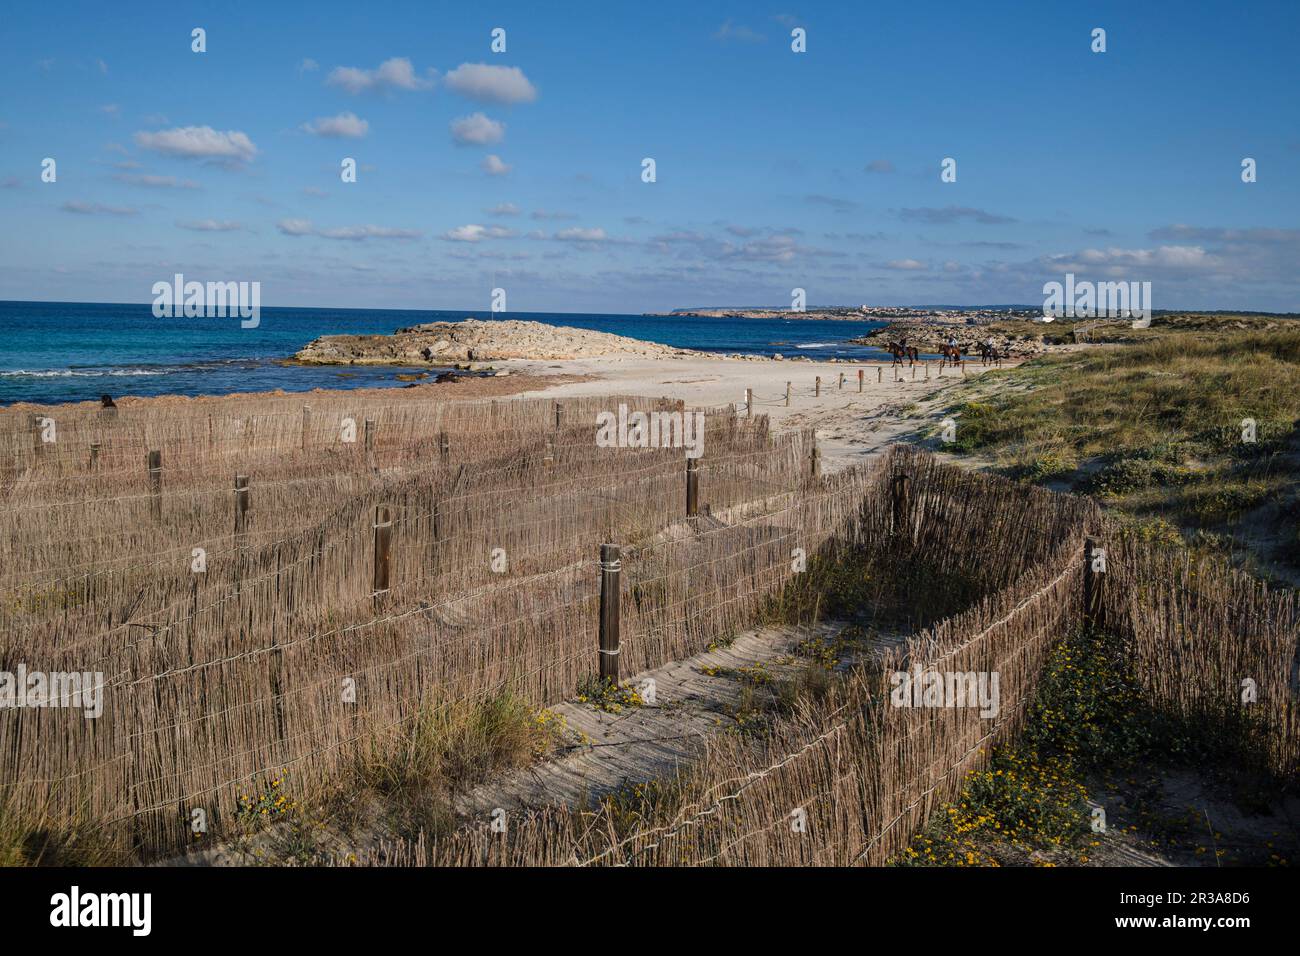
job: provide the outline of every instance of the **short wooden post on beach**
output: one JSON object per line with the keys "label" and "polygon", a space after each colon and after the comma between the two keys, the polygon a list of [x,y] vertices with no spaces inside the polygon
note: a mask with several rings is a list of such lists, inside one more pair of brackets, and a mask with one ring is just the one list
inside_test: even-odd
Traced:
{"label": "short wooden post on beach", "polygon": [[892,366],[893,370],[893,377],[895,382],[899,381],[899,371],[898,373],[899,366],[897,365]]}
{"label": "short wooden post on beach", "polygon": [[820,477],[821,465],[821,457],[819,449],[815,444],[810,453],[810,473],[812,478],[816,479]]}
{"label": "short wooden post on beach", "polygon": [[368,455],[373,452],[376,424],[374,420],[370,419],[364,420],[364,449]]}
{"label": "short wooden post on beach", "polygon": [[864,370],[859,368],[857,378],[858,376],[858,389],[859,393],[863,393],[864,383]]}
{"label": "short wooden post on beach", "polygon": [[247,531],[247,515],[249,507],[249,488],[250,480],[248,475],[235,475],[235,522],[234,533],[237,539],[242,539]]}
{"label": "short wooden post on beach", "polygon": [[99,442],[91,442],[90,447],[89,470],[93,471],[97,471],[99,466],[99,457],[101,446]]}
{"label": "short wooden post on beach", "polygon": [[877,366],[878,378],[878,384],[883,381],[883,366]]}
{"label": "short wooden post on beach", "polygon": [[1104,610],[1105,550],[1097,536],[1089,535],[1085,537],[1083,584],[1084,588],[1083,603],[1085,625],[1094,630],[1104,627]]}
{"label": "short wooden post on beach", "polygon": [[686,517],[692,517],[698,515],[698,493],[699,459],[695,457],[687,457],[686,462]]}
{"label": "short wooden post on beach", "polygon": [[448,435],[444,432],[439,432],[439,448],[441,461],[444,466],[449,464],[450,443]]}
{"label": "short wooden post on beach", "polygon": [[753,393],[752,389],[747,387],[745,391],[746,416],[752,418],[753,413]]}
{"label": "short wooden post on beach", "polygon": [[786,407],[789,407],[791,402],[791,397],[792,383],[788,381],[786,384],[785,403]]}
{"label": "short wooden post on beach", "polygon": [[390,588],[392,525],[390,508],[386,505],[378,505],[376,509],[373,527],[374,541],[373,592],[376,600]]}
{"label": "short wooden post on beach", "polygon": [[815,380],[815,398],[820,396],[821,381],[821,377],[817,376]]}
{"label": "short wooden post on beach", "polygon": [[602,544],[600,550],[601,589],[600,595],[599,644],[599,675],[601,679],[615,684],[619,681],[620,625],[620,592],[621,548],[614,544]]}
{"label": "short wooden post on beach", "polygon": [[906,534],[910,529],[909,475],[901,473],[895,473],[891,480],[891,499],[893,522],[893,532],[896,536]]}
{"label": "short wooden post on beach", "polygon": [[845,375],[842,371],[839,375],[839,382],[838,386],[841,391],[844,386],[845,379]]}
{"label": "short wooden post on beach", "polygon": [[562,425],[563,411],[562,405],[556,401],[554,409],[555,428],[557,431],[561,430]]}
{"label": "short wooden post on beach", "polygon": [[310,405],[304,405],[302,408],[302,427],[301,446],[304,451],[308,448],[311,423],[311,417],[312,409]]}
{"label": "short wooden post on beach", "polygon": [[150,450],[147,455],[151,500],[151,509],[154,519],[157,520],[161,518],[162,466],[161,450]]}

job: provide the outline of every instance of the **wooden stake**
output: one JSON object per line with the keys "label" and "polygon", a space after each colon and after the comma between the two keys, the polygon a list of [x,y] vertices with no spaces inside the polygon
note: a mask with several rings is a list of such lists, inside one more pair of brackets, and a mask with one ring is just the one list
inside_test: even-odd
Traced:
{"label": "wooden stake", "polygon": [[614,544],[602,544],[600,551],[601,584],[599,630],[599,677],[616,685],[619,679],[620,627],[620,592],[621,548]]}
{"label": "wooden stake", "polygon": [[1084,621],[1086,626],[1095,630],[1105,627],[1104,609],[1105,551],[1098,537],[1089,535],[1085,539],[1084,570],[1083,580],[1084,592]]}
{"label": "wooden stake", "polygon": [[698,512],[698,491],[699,459],[695,457],[688,457],[686,461],[686,517],[696,516]]}
{"label": "wooden stake", "polygon": [[89,467],[91,471],[97,471],[99,466],[99,455],[101,448],[100,443],[95,442],[90,444],[90,456]]}
{"label": "wooden stake", "polygon": [[248,475],[235,475],[235,537],[241,540],[247,531],[247,514],[249,507],[249,488],[250,480]]}
{"label": "wooden stake", "polygon": [[449,465],[449,459],[450,445],[449,438],[445,431],[439,434],[439,444],[441,460],[444,466]]}
{"label": "wooden stake", "polygon": [[877,369],[878,375],[878,383],[881,383],[883,380],[883,366],[878,365]]}
{"label": "wooden stake", "polygon": [[859,368],[858,373],[858,389],[859,393],[863,393],[864,383],[864,370]]}
{"label": "wooden stake", "polygon": [[821,465],[820,456],[820,450],[815,444],[810,455],[810,467],[811,477],[815,479],[819,478]]}
{"label": "wooden stake", "polygon": [[820,376],[817,376],[815,380],[815,397],[820,397],[821,378]]}
{"label": "wooden stake", "polygon": [[562,412],[563,414],[562,405],[556,401],[554,410],[555,414],[555,428],[558,432],[562,426]]}
{"label": "wooden stake", "polygon": [[792,383],[788,381],[786,384],[786,388],[785,403],[786,407],[789,407],[791,402],[791,395]]}
{"label": "wooden stake", "polygon": [[845,375],[842,371],[839,375],[839,382],[838,386],[841,391],[844,386],[845,379]]}
{"label": "wooden stake", "polygon": [[155,520],[161,520],[162,463],[160,450],[150,450],[148,454],[148,467],[150,484],[151,504],[152,513]]}
{"label": "wooden stake", "polygon": [[392,529],[390,508],[386,505],[380,505],[376,507],[373,529],[374,535],[374,554],[373,591],[376,598],[390,589]]}
{"label": "wooden stake", "polygon": [[752,418],[753,412],[753,392],[751,388],[746,388],[746,416]]}

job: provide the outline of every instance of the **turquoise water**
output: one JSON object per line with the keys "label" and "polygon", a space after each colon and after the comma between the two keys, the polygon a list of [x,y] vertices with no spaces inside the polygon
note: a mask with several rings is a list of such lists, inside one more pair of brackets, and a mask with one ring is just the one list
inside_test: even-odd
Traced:
{"label": "turquoise water", "polygon": [[880,351],[846,344],[848,340],[883,323],[815,320],[754,320],[553,313],[486,315],[482,312],[263,308],[258,328],[242,329],[238,319],[154,318],[150,304],[45,303],[4,301],[0,303],[0,404],[26,401],[46,403],[95,399],[101,395],[220,394],[255,391],[401,386],[394,376],[411,370],[393,367],[302,367],[277,364],[316,337],[328,334],[386,333],[417,323],[473,317],[531,320],[619,334],[685,348],[728,353],[805,355],[811,358],[879,358]]}

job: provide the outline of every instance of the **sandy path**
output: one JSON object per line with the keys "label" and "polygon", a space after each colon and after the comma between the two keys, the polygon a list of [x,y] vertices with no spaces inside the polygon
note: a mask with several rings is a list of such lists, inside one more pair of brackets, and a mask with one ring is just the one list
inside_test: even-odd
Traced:
{"label": "sandy path", "polygon": [[[548,362],[513,360],[493,365],[536,376],[560,373],[593,377],[588,380],[532,389],[521,394],[563,397],[611,394],[630,394],[680,399],[693,406],[744,405],[746,388],[754,389],[754,414],[768,414],[776,430],[805,427],[816,429],[825,469],[829,472],[878,455],[888,444],[920,433],[939,423],[919,407],[964,380],[960,370],[945,369],[941,378],[936,363],[930,363],[928,381],[923,366],[900,369],[898,382],[890,365],[682,358],[658,359],[615,357]],[[970,379],[994,368],[968,361],[965,375]],[[786,382],[792,382],[791,407],[785,407]],[[865,369],[862,393],[858,392],[857,369]],[[823,379],[820,397],[815,394],[815,377]],[[843,390],[838,386],[841,372],[846,376]],[[1013,367],[1014,363],[1003,362],[1002,369]]]}
{"label": "sandy path", "polygon": [[[736,708],[742,702],[748,678],[736,672],[748,668],[762,683],[794,675],[808,660],[794,653],[801,642],[817,638],[832,647],[844,626],[827,624],[808,627],[757,628],[740,634],[730,645],[710,650],[635,675],[626,683],[635,688],[645,688],[648,681],[653,681],[655,702],[610,713],[573,698],[549,709],[563,718],[571,735],[581,740],[539,764],[479,786],[456,801],[456,810],[471,815],[488,815],[496,807],[511,809],[555,803],[578,808],[629,783],[640,783],[668,776],[698,757],[708,737],[738,728]],[[874,634],[869,644],[844,646],[838,656],[842,666],[879,651],[897,639]]]}

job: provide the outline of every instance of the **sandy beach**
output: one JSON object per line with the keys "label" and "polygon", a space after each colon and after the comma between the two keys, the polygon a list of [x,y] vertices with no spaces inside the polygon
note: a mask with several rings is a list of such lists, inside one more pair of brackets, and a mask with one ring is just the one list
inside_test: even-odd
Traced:
{"label": "sandy beach", "polygon": [[[516,374],[526,374],[535,382],[547,375],[584,376],[586,380],[531,388],[522,394],[556,397],[632,394],[683,400],[689,406],[714,407],[732,404],[743,414],[747,387],[754,392],[754,414],[768,414],[776,430],[813,427],[816,431],[826,469],[830,472],[873,457],[894,441],[927,433],[939,421],[926,419],[926,408],[944,391],[964,380],[960,369],[945,368],[941,377],[937,362],[925,367],[895,367],[888,365],[693,358],[649,359],[637,357],[609,357],[546,363],[518,360],[498,364]],[[994,369],[968,360],[965,374],[969,378]],[[790,405],[785,404],[786,382],[792,383]],[[858,370],[863,369],[862,391],[858,392]],[[817,395],[816,378],[821,376],[821,392]],[[1017,364],[1004,362],[1002,369]]]}

